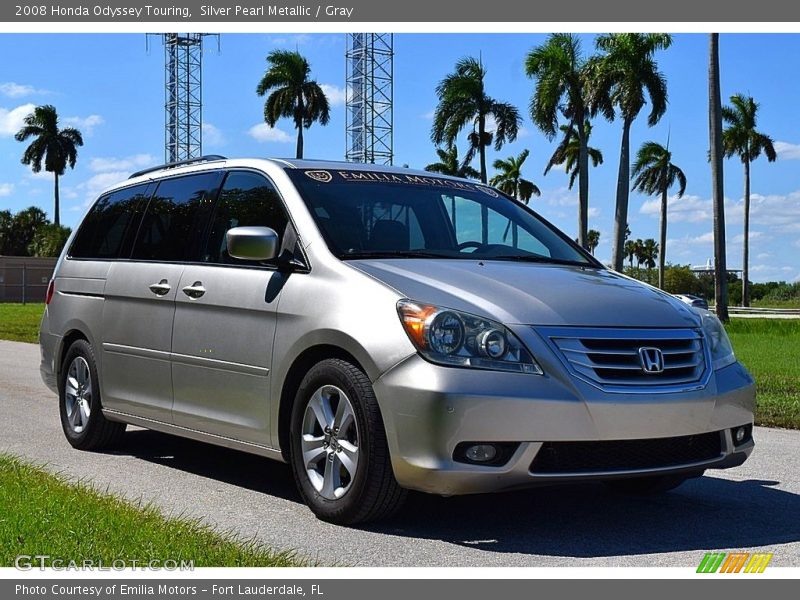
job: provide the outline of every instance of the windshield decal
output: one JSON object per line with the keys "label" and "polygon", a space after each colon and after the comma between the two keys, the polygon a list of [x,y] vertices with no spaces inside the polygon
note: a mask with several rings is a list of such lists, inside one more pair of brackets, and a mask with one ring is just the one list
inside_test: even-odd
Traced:
{"label": "windshield decal", "polygon": [[453,190],[470,191],[479,191],[493,197],[499,197],[498,193],[490,187],[480,184],[457,180],[411,174],[350,170],[340,170],[332,172],[324,170],[305,170],[303,174],[316,181],[322,183],[336,182],[373,183],[389,183],[403,185],[419,185],[439,187]]}
{"label": "windshield decal", "polygon": [[304,174],[312,179],[321,183],[327,183],[332,180],[332,176],[330,172],[325,170],[309,170],[304,172]]}

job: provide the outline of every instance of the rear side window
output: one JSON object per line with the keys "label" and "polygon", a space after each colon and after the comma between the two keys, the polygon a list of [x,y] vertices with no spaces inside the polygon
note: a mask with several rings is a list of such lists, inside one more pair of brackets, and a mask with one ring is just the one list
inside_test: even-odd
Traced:
{"label": "rear side window", "polygon": [[101,259],[126,258],[130,252],[130,247],[141,217],[142,210],[147,200],[148,184],[123,189],[101,197],[86,216],[70,249],[69,256],[75,258]]}
{"label": "rear side window", "polygon": [[134,247],[132,255],[132,259],[172,262],[196,260],[198,246],[207,223],[214,191],[221,176],[217,171],[168,179],[160,182],[147,207]]}
{"label": "rear side window", "polygon": [[227,252],[226,233],[231,228],[242,226],[263,226],[272,228],[282,237],[289,221],[277,191],[271,182],[261,175],[244,171],[235,171],[228,174],[219,196],[213,218],[205,251],[203,255],[203,262],[219,264],[253,264],[252,261],[244,261],[230,257]]}

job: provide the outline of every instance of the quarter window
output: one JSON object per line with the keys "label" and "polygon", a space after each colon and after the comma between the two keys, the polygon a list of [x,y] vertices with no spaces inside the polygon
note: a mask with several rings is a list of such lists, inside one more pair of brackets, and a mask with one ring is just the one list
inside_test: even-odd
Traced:
{"label": "quarter window", "polygon": [[130,252],[130,247],[141,217],[141,212],[147,200],[147,184],[124,189],[101,197],[94,205],[85,218],[70,249],[69,256],[75,258],[101,259],[126,258]]}

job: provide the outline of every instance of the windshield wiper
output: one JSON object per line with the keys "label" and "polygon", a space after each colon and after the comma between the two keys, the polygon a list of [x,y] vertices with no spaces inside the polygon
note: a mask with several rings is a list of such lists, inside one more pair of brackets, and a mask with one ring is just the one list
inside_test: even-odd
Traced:
{"label": "windshield wiper", "polygon": [[587,267],[595,266],[588,262],[573,260],[556,258],[537,255],[500,255],[498,256],[485,257],[486,260],[500,260],[539,263],[554,264]]}
{"label": "windshield wiper", "polygon": [[364,251],[345,253],[340,256],[341,260],[364,259],[404,258],[441,258],[446,259],[459,258],[458,256],[430,251],[422,250],[400,250],[394,251],[390,250],[388,251]]}

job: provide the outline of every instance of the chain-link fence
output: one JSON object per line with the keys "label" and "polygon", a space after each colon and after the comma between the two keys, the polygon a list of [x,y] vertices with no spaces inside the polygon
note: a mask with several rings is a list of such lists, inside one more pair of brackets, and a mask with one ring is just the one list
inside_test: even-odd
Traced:
{"label": "chain-link fence", "polygon": [[31,303],[36,303],[44,301],[48,284],[53,272],[57,259],[53,258],[19,257],[0,256],[0,302]]}

